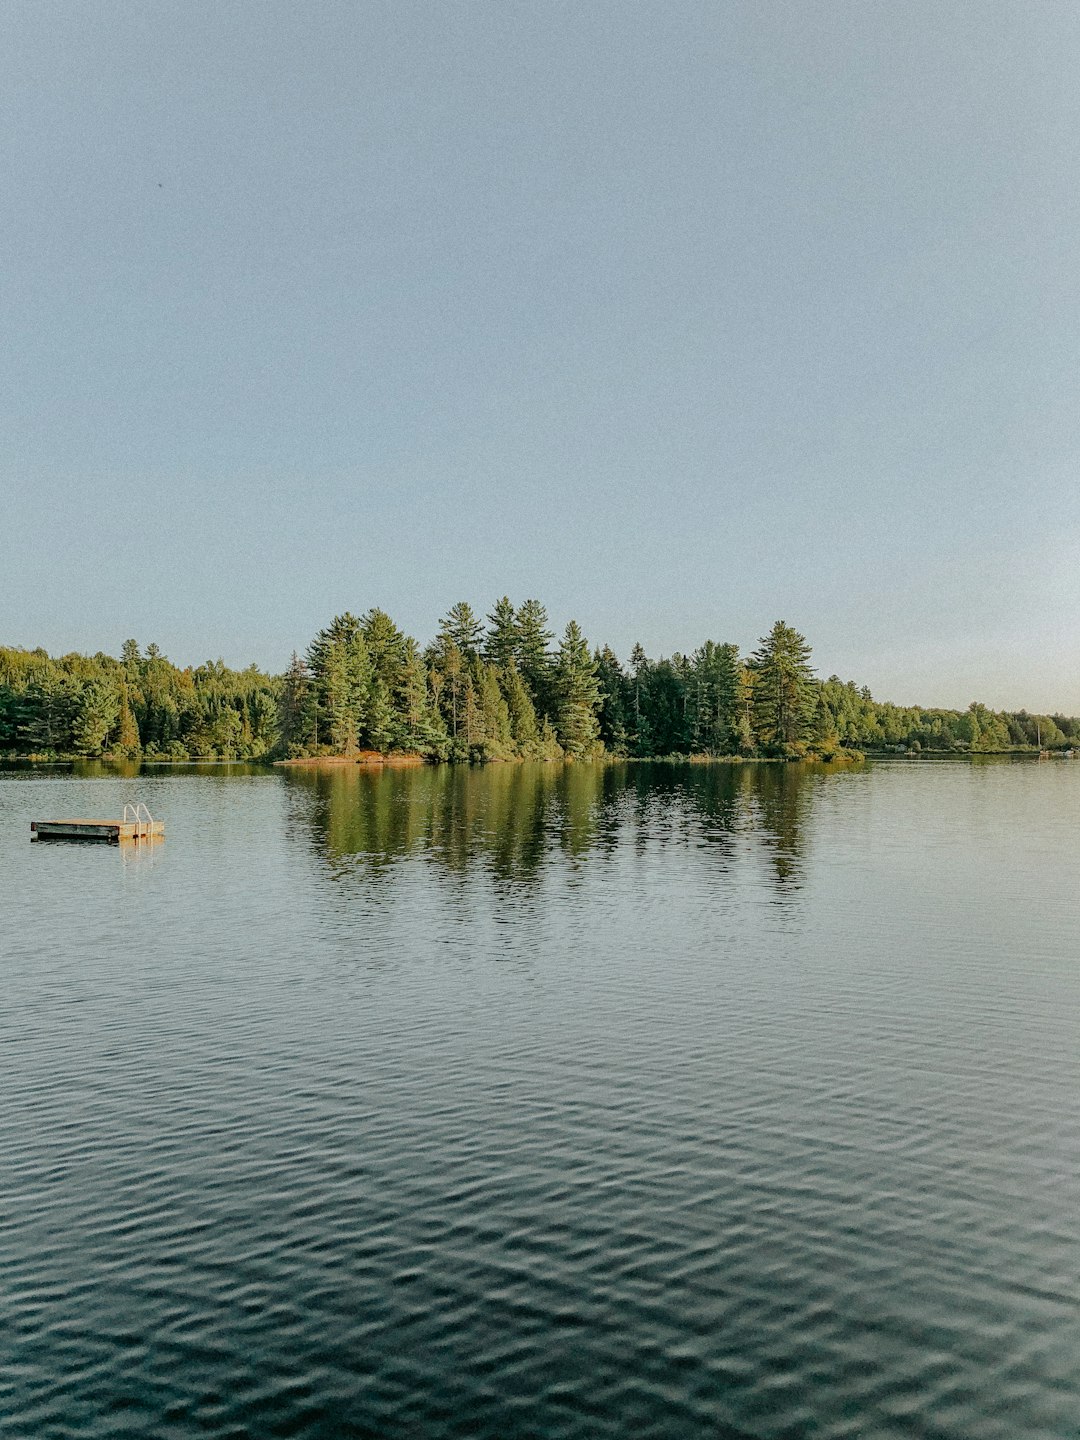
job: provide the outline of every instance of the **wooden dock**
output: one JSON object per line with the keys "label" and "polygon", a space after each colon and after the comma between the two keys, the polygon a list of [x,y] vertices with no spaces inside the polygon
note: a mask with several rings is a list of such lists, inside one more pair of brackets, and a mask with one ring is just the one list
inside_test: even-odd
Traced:
{"label": "wooden dock", "polygon": [[153,819],[144,805],[125,805],[124,816],[119,820],[109,820],[78,818],[31,822],[31,840],[75,840],[94,841],[113,844],[128,843],[149,843],[164,837],[164,821]]}

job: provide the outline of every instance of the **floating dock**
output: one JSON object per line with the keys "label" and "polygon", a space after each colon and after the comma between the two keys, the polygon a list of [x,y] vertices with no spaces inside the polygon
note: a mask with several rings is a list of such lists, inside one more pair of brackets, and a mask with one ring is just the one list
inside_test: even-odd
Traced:
{"label": "floating dock", "polygon": [[31,840],[86,840],[112,844],[150,842],[164,837],[164,821],[153,819],[145,806],[141,804],[125,806],[123,819],[109,820],[78,818],[31,822]]}

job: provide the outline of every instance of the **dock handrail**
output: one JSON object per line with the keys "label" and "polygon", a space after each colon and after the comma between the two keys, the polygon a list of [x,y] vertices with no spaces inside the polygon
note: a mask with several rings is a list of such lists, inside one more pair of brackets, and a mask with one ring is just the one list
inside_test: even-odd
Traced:
{"label": "dock handrail", "polygon": [[153,829],[154,821],[146,805],[142,801],[134,804],[125,804],[123,818],[124,823],[129,823],[129,811],[131,821],[135,826],[135,836],[136,840],[144,838],[149,840],[153,838]]}

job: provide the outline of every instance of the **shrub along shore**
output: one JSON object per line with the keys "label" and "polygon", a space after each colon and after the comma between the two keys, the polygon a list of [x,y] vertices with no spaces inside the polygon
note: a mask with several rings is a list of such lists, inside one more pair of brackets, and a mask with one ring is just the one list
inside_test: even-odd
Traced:
{"label": "shrub along shore", "polygon": [[857,759],[860,751],[987,753],[1080,747],[1080,718],[994,711],[975,701],[965,710],[928,709],[875,701],[866,687],[816,675],[808,642],[798,631],[778,620],[748,656],[734,644],[708,640],[691,652],[652,660],[638,644],[624,665],[609,646],[592,647],[572,620],[556,645],[543,604],[531,599],[516,607],[504,596],[482,620],[465,601],[451,607],[426,649],[401,631],[382,609],[337,616],[279,676],[213,663],[177,668],[154,646],[126,640],[119,656],[49,655],[44,651],[0,646],[0,754],[8,758],[76,758],[312,760],[337,757],[364,763],[625,758]]}

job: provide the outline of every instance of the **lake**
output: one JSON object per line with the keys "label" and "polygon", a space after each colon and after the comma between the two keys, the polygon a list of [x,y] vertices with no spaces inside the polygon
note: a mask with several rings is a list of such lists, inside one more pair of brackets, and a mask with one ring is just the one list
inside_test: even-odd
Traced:
{"label": "lake", "polygon": [[[1080,761],[889,763],[851,769],[766,765],[503,766],[384,771],[189,767],[0,773],[0,1431],[7,1437],[716,1437],[937,1437],[1059,1440],[1080,1434]],[[116,814],[134,798],[166,821],[167,839],[151,849],[29,843],[31,819]]]}

